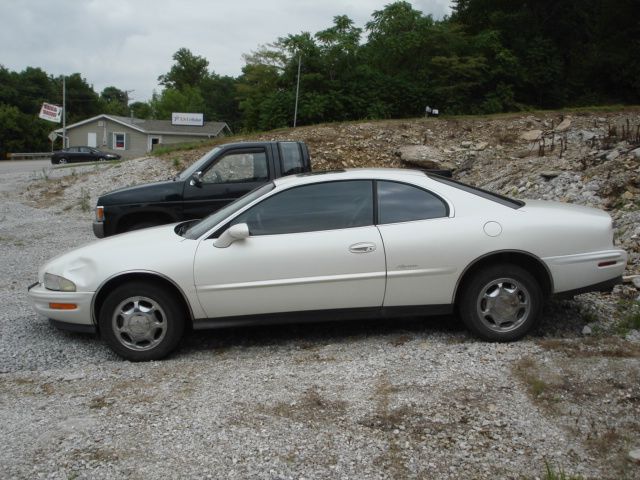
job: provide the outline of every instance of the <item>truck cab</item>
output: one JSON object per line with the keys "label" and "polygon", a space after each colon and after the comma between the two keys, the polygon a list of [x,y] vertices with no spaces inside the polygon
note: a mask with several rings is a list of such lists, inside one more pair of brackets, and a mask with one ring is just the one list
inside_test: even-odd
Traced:
{"label": "truck cab", "polygon": [[217,146],[171,180],[123,188],[104,194],[98,199],[93,227],[94,234],[99,238],[147,227],[192,219],[203,218],[259,186],[279,177],[312,171],[307,146],[302,142],[282,141],[278,142],[242,142]]}

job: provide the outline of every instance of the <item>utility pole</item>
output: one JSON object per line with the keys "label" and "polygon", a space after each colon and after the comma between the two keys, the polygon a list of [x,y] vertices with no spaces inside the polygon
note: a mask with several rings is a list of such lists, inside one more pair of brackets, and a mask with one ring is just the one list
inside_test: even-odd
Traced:
{"label": "utility pole", "polygon": [[301,64],[301,54],[299,54],[298,70],[297,75],[297,80],[296,93],[295,104],[294,115],[293,128],[296,128],[297,118],[298,103],[299,93],[300,80]]}
{"label": "utility pole", "polygon": [[129,102],[134,98],[129,95],[134,92],[135,92],[135,89],[130,89],[132,90],[125,90],[126,101],[127,107],[129,110],[131,122],[133,122],[133,111],[129,106]]}
{"label": "utility pole", "polygon": [[63,126],[62,145],[62,149],[66,148],[66,93],[66,80],[64,74],[63,76],[63,105],[62,118]]}

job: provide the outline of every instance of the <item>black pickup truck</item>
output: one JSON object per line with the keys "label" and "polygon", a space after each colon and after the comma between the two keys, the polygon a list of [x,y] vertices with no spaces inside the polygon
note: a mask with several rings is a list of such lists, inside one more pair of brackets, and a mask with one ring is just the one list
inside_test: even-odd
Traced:
{"label": "black pickup truck", "polygon": [[224,144],[216,147],[171,180],[123,188],[104,194],[98,199],[93,227],[94,234],[100,238],[115,234],[162,224],[204,217],[217,210],[255,188],[273,179],[287,175],[309,172],[311,168],[308,150],[303,142],[260,142]]}

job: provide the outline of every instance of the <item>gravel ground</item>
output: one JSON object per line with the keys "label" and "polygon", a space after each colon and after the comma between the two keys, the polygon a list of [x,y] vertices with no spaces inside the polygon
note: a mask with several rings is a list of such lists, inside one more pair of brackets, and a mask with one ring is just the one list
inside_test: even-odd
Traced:
{"label": "gravel ground", "polygon": [[[33,312],[26,298],[26,286],[35,280],[38,266],[56,253],[93,240],[88,213],[80,204],[69,208],[56,203],[54,194],[34,208],[33,196],[23,196],[30,184],[65,173],[57,170],[51,174],[0,174],[0,299],[4,307],[0,313],[0,478],[262,478],[266,479],[337,478],[544,478],[547,464],[555,471],[590,478],[640,478],[640,467],[627,459],[628,452],[640,446],[640,347],[636,341],[615,337],[581,337],[582,327],[594,318],[581,316],[581,302],[554,302],[546,309],[539,329],[525,340],[512,344],[488,344],[470,338],[454,317],[236,329],[189,334],[176,354],[164,361],[136,365],[116,358],[97,338],[57,331]],[[91,186],[101,174],[106,180],[117,169],[92,169],[85,180]],[[133,163],[123,162],[119,168],[127,172]],[[73,185],[81,190],[84,178]]]}

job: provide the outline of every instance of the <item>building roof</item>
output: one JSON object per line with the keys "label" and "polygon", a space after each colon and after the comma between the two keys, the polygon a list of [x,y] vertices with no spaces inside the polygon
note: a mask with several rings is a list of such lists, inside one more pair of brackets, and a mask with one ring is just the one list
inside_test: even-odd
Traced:
{"label": "building roof", "polygon": [[[230,129],[225,122],[204,122],[204,126],[194,126],[172,125],[170,120],[150,120],[112,115],[103,114],[66,126],[67,130],[75,128],[100,119],[106,119],[138,131],[145,134],[156,134],[198,136],[214,137],[226,130],[231,133]],[[54,131],[61,134],[62,127]]]}

